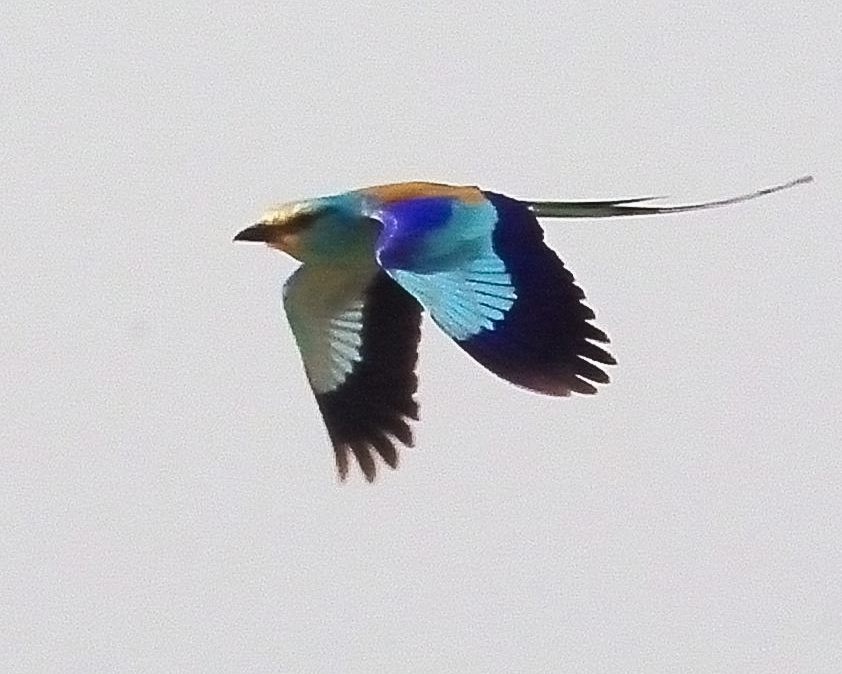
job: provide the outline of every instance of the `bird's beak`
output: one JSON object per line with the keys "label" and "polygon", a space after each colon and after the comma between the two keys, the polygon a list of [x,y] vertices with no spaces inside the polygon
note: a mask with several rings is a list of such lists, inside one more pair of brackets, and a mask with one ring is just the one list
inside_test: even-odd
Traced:
{"label": "bird's beak", "polygon": [[264,223],[259,223],[248,227],[237,233],[233,240],[238,241],[263,242],[267,242],[273,237],[274,227]]}

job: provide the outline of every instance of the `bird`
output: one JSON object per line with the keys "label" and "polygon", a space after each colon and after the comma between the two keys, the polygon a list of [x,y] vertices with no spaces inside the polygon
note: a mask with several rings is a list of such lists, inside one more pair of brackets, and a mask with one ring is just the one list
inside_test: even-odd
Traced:
{"label": "bird", "polygon": [[415,442],[410,422],[419,420],[416,366],[422,312],[427,312],[434,322],[474,360],[499,377],[523,389],[550,396],[591,395],[610,380],[606,369],[617,362],[608,350],[609,336],[594,324],[595,315],[571,272],[545,242],[539,219],[596,218],[674,214],[735,204],[813,181],[809,175],[785,183],[721,200],[673,206],[652,205],[653,197],[589,201],[538,201],[518,199],[477,187],[418,181],[379,185],[321,197],[289,202],[266,211],[260,220],[236,234],[233,241],[260,242],[289,255],[301,263],[283,285],[283,305],[309,381],[333,447],[338,479],[345,482],[352,454],[368,482],[374,482],[379,461],[393,469],[398,466],[399,451]]}

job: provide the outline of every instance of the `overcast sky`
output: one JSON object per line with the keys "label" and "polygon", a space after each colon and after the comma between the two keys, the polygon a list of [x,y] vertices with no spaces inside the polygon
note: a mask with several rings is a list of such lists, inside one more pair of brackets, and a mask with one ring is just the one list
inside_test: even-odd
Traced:
{"label": "overcast sky", "polygon": [[[324,3],[46,3],[11,0],[0,19],[0,215],[4,242],[0,252],[0,665],[1,671],[278,672],[842,672],[842,445],[840,129],[842,13],[836,2],[699,3],[647,2],[525,3]],[[432,325],[425,325],[419,365],[422,422],[399,470],[366,485],[356,468],[344,487],[335,478],[332,452],[281,308],[281,285],[295,263],[262,247],[231,244],[232,235],[273,203],[410,178],[475,184],[514,196],[573,199],[668,195],[676,202],[721,197],[804,175],[814,173],[815,184],[728,209],[634,220],[546,222],[547,239],[580,281],[620,363],[598,396],[558,400],[525,393],[483,371]]]}

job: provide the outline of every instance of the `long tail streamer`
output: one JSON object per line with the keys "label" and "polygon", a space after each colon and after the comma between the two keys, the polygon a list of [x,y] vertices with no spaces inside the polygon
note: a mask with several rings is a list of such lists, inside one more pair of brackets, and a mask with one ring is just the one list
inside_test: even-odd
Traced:
{"label": "long tail streamer", "polygon": [[546,201],[526,202],[530,210],[539,218],[590,218],[679,213],[721,207],[749,201],[759,197],[771,194],[813,181],[813,176],[807,175],[782,184],[757,190],[753,192],[723,199],[694,204],[670,206],[653,206],[637,205],[643,202],[659,199],[663,197],[650,197],[605,201],[588,201],[556,202]]}

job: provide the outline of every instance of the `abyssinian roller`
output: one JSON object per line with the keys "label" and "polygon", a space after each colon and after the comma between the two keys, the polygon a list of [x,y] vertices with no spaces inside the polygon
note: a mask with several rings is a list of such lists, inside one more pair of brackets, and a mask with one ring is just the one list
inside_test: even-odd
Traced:
{"label": "abyssinian roller", "polygon": [[236,234],[235,241],[262,241],[302,262],[283,287],[283,303],[311,385],[334,448],[338,474],[344,481],[352,453],[368,481],[375,479],[378,454],[389,467],[397,467],[399,446],[414,444],[410,420],[418,420],[416,363],[420,321],[423,311],[472,358],[498,376],[522,388],[552,396],[596,393],[596,385],[610,382],[605,369],[616,362],[606,349],[608,335],[593,324],[594,314],[570,271],[546,244],[538,218],[601,218],[679,213],[739,203],[810,181],[809,177],[723,200],[676,206],[651,206],[649,198],[596,201],[528,201],[474,187],[422,182],[390,184],[289,203],[267,212],[259,222]]}

